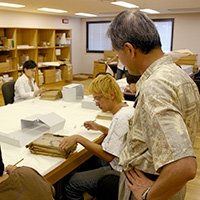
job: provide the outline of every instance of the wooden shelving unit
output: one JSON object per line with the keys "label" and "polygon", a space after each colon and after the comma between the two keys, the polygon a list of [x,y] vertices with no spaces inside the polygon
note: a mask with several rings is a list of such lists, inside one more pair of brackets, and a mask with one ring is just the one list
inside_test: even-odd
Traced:
{"label": "wooden shelving unit", "polygon": [[[60,29],[46,29],[24,28],[8,28],[0,27],[0,37],[1,41],[4,40],[0,47],[0,76],[4,76],[7,75],[11,77],[16,81],[20,73],[22,73],[22,67],[23,63],[27,60],[34,60],[38,64],[42,57],[43,62],[53,62],[57,61],[61,59],[63,60],[71,66],[71,30],[67,29],[66,30]],[[60,67],[52,66],[50,67],[46,66],[37,67],[42,71],[48,69],[58,69]],[[36,78],[37,83],[39,83],[38,74],[37,72],[35,79]],[[59,35],[62,36],[60,44],[58,43],[59,39]],[[62,44],[63,38],[66,42]],[[8,66],[4,63],[8,62],[9,64]],[[61,69],[62,71],[63,67],[59,69]],[[65,79],[62,80],[65,81]]]}

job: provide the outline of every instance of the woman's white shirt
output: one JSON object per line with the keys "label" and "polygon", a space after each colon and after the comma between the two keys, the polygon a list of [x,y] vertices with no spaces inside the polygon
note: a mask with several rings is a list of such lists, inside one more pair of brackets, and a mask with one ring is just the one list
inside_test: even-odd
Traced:
{"label": "woman's white shirt", "polygon": [[[15,84],[15,93],[14,102],[18,102],[20,101],[29,99],[34,98],[34,93],[35,91],[39,90],[39,89],[36,83],[34,78],[33,77],[31,81],[32,85],[32,87],[29,83],[29,79],[24,73],[22,76],[18,78]],[[32,92],[32,88],[33,87],[33,90]]]}

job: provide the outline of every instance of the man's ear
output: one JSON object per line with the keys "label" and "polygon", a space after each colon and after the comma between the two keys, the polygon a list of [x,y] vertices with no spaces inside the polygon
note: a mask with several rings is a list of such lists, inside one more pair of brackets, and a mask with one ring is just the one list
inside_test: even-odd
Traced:
{"label": "man's ear", "polygon": [[132,55],[130,56],[135,56],[135,49],[130,43],[126,42],[124,45],[124,49],[126,53]]}
{"label": "man's ear", "polygon": [[111,96],[111,99],[114,100],[115,98],[115,93],[114,90]]}

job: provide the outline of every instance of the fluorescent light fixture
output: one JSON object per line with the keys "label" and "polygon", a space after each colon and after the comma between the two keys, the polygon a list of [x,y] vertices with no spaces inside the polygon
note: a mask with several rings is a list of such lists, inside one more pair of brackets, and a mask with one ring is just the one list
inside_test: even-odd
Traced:
{"label": "fluorescent light fixture", "polygon": [[15,7],[16,8],[25,7],[25,5],[16,4],[8,3],[0,2],[0,6],[9,7]]}
{"label": "fluorescent light fixture", "polygon": [[37,10],[50,12],[61,13],[67,13],[68,11],[56,9],[48,8],[38,8]]}
{"label": "fluorescent light fixture", "polygon": [[156,14],[161,13],[157,11],[152,9],[140,9],[140,11],[145,12],[151,14]]}
{"label": "fluorescent light fixture", "polygon": [[97,15],[86,13],[75,13],[75,15],[81,16],[92,17],[96,17]]}
{"label": "fluorescent light fixture", "polygon": [[114,1],[116,2],[111,2],[111,4],[112,4],[124,7],[129,8],[138,8],[139,6],[129,3],[122,1]]}

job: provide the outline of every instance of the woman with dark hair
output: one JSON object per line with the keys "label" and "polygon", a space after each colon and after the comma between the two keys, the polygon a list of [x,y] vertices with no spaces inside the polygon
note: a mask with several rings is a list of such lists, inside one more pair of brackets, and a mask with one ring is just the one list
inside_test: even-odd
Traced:
{"label": "woman with dark hair", "polygon": [[39,95],[46,90],[43,86],[39,89],[36,82],[35,81],[34,76],[35,78],[36,69],[37,65],[36,64],[33,60],[29,60],[25,62],[23,66],[23,75],[18,78],[15,84],[15,94],[14,101],[17,102],[24,100],[33,98]]}
{"label": "woman with dark hair", "polygon": [[136,93],[136,84],[140,77],[142,76],[138,75],[139,76],[132,75],[128,73],[126,77],[127,83],[129,84],[128,87],[130,88],[130,92],[132,93]]}

